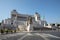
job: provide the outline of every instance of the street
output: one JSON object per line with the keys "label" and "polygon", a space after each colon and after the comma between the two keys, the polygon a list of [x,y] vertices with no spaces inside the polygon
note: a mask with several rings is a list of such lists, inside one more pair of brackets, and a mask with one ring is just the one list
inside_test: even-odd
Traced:
{"label": "street", "polygon": [[60,40],[60,32],[23,32],[19,33],[7,34],[1,35],[0,33],[0,40]]}

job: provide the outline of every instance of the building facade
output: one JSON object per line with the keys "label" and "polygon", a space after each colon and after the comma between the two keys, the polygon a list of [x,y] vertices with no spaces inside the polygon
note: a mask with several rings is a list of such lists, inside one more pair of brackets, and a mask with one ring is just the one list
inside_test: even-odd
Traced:
{"label": "building facade", "polygon": [[21,14],[16,11],[17,10],[12,10],[11,13],[11,18],[5,19],[3,23],[4,24],[9,25],[13,25],[15,27],[20,29],[18,30],[22,30],[25,31],[23,30],[31,31],[35,29],[33,28],[41,28],[45,27],[47,23],[46,20],[41,20],[40,15],[40,14],[36,12],[34,15]]}

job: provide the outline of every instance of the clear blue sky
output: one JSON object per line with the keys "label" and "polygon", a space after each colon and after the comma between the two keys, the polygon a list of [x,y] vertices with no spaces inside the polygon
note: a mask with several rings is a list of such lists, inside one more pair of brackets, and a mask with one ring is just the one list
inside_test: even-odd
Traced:
{"label": "clear blue sky", "polygon": [[10,18],[10,12],[14,9],[16,9],[19,13],[28,14],[32,14],[32,15],[36,12],[38,12],[41,16],[42,19],[44,15],[46,20],[48,23],[57,23],[55,22],[60,23],[60,0],[0,0],[0,22],[5,19],[8,18]]}

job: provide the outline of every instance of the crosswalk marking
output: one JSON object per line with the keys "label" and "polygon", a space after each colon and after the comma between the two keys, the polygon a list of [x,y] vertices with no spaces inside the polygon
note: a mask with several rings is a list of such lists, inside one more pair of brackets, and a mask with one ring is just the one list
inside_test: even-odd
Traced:
{"label": "crosswalk marking", "polygon": [[2,35],[0,36],[0,40],[9,38],[10,37],[16,36],[19,35],[24,35],[22,37],[17,40],[21,40],[28,36],[36,36],[34,35],[42,37],[44,40],[49,40],[48,37],[52,38],[56,38],[60,39],[60,37],[50,34],[42,33],[14,33],[16,34],[12,34]]}
{"label": "crosswalk marking", "polygon": [[31,35],[32,36],[34,35],[30,33],[27,33],[27,34],[23,36],[19,39],[17,40],[22,40],[26,37]]}
{"label": "crosswalk marking", "polygon": [[49,34],[47,34],[49,37],[58,38],[60,39],[60,37]]}
{"label": "crosswalk marking", "polygon": [[21,40],[27,36],[29,35],[25,35],[23,36],[19,39],[17,40]]}
{"label": "crosswalk marking", "polygon": [[14,33],[16,34],[12,34],[2,35],[1,34],[0,39],[7,39],[7,38],[19,35],[22,35],[26,33]]}
{"label": "crosswalk marking", "polygon": [[48,37],[47,39],[45,34],[45,38],[43,34],[36,33],[36,35],[39,35],[41,37],[45,40],[49,40]]}
{"label": "crosswalk marking", "polygon": [[11,37],[19,35],[22,35],[26,33],[18,33],[14,34],[9,34],[4,36]]}
{"label": "crosswalk marking", "polygon": [[57,38],[59,38],[60,40],[60,37],[49,34],[41,33],[36,33],[36,35],[39,35],[46,40],[49,40],[48,37]]}

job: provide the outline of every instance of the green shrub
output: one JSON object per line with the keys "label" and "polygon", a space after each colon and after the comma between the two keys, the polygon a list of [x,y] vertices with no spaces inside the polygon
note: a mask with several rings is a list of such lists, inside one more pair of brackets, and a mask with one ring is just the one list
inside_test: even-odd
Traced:
{"label": "green shrub", "polygon": [[1,34],[5,33],[4,32],[3,28],[2,30],[1,28]]}
{"label": "green shrub", "polygon": [[16,33],[16,30],[14,30],[14,33]]}
{"label": "green shrub", "polygon": [[9,31],[8,30],[4,31],[6,32],[7,35]]}
{"label": "green shrub", "polygon": [[11,32],[12,33],[13,33],[12,29]]}

